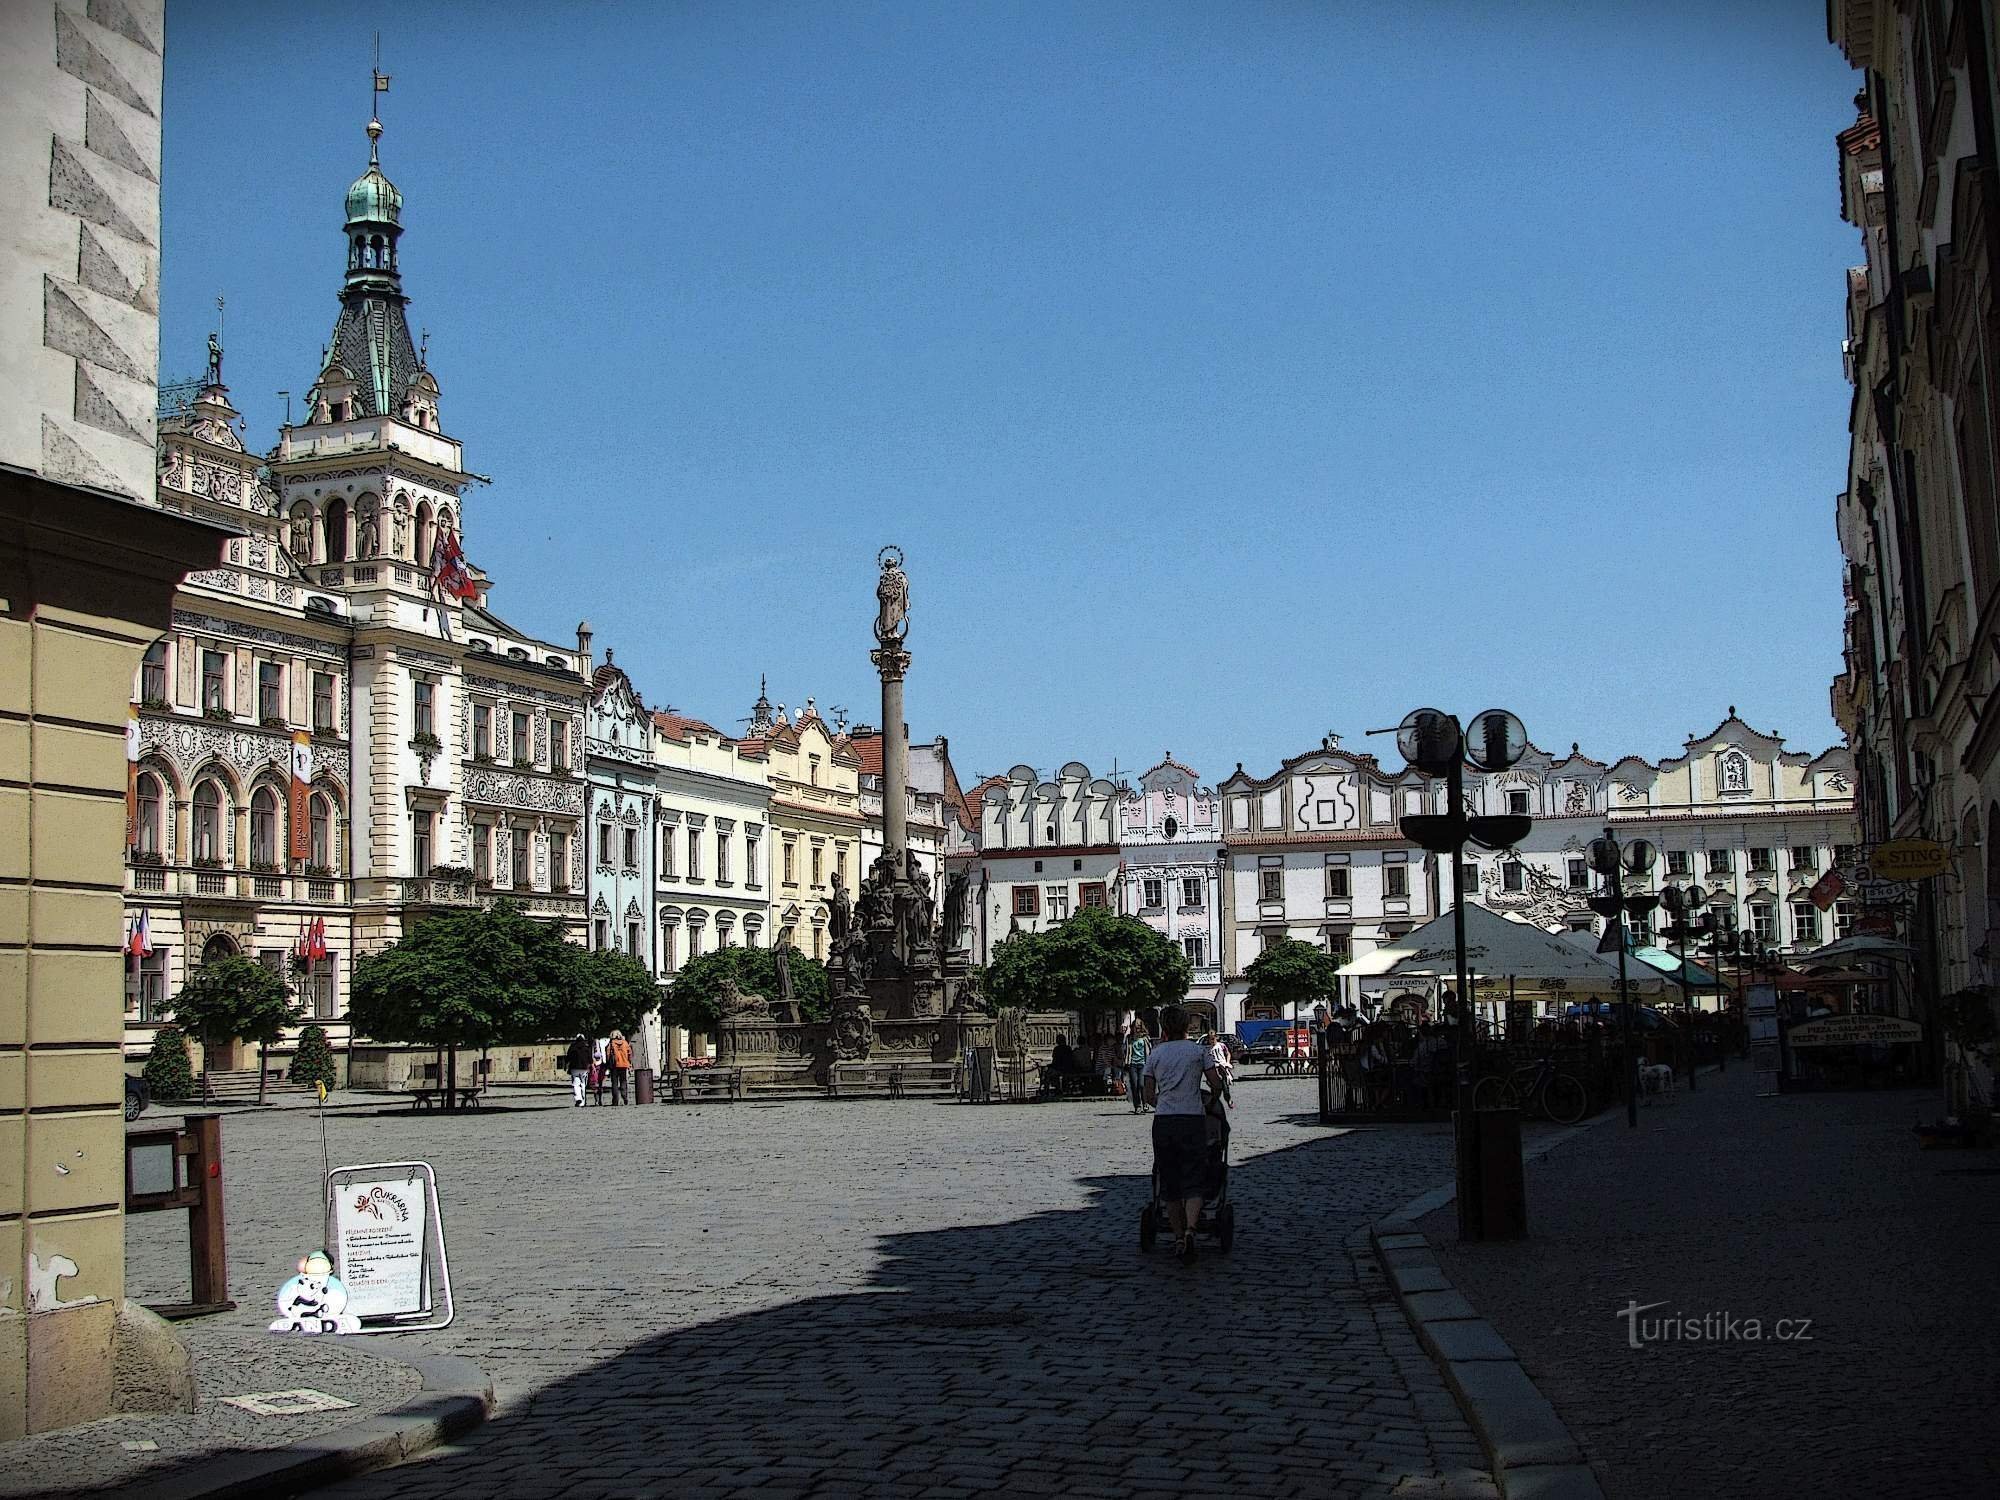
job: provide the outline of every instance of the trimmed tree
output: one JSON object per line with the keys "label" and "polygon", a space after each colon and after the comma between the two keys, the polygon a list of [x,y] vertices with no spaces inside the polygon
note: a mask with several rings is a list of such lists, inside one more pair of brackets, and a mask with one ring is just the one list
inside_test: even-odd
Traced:
{"label": "trimmed tree", "polygon": [[572,1033],[583,1017],[575,958],[582,950],[564,940],[556,923],[531,918],[514,902],[503,900],[490,909],[451,911],[425,919],[392,946],[360,959],[355,966],[349,1018],[356,1031],[376,1040],[416,1043],[447,1051],[446,1108],[456,1105],[456,1048],[514,1043],[529,1044]]}
{"label": "trimmed tree", "polygon": [[301,1017],[302,1009],[282,975],[258,962],[238,954],[211,959],[197,968],[166,1009],[175,1023],[203,1044],[203,1097],[207,1096],[206,1079],[212,1049],[239,1039],[256,1043],[260,1050],[258,1103],[265,1103],[268,1073],[262,1065],[263,1050]]}
{"label": "trimmed tree", "polygon": [[1000,944],[984,974],[983,993],[993,1007],[1017,1007],[1028,1010],[1073,1010],[1082,1015],[1143,1011],[1184,1000],[1192,970],[1187,957],[1168,938],[1142,921],[1088,906],[1046,932],[1017,934]]}
{"label": "trimmed tree", "polygon": [[[781,998],[777,967],[777,949],[726,946],[688,960],[674,976],[667,1009],[673,1024],[702,1032],[712,1030],[719,1021],[723,980],[732,977],[740,990],[761,996],[775,1003]],[[825,1020],[830,1012],[830,989],[824,965],[791,949],[788,958],[795,998],[799,1001],[802,1015],[809,1020]]]}
{"label": "trimmed tree", "polygon": [[660,999],[656,983],[645,965],[629,954],[613,949],[591,950],[577,949],[571,959],[575,972],[572,1022],[561,1029],[566,1033],[602,1037],[617,1029],[629,1038],[637,1036],[644,1017],[658,1007]]}
{"label": "trimmed tree", "polygon": [[1248,982],[1247,1001],[1294,1017],[1299,1009],[1335,997],[1339,991],[1338,964],[1327,952],[1301,940],[1285,938],[1267,946],[1244,972]]}
{"label": "trimmed tree", "polygon": [[156,1031],[141,1075],[152,1099],[166,1101],[178,1101],[192,1098],[194,1091],[194,1076],[184,1033],[177,1026],[165,1025]]}
{"label": "trimmed tree", "polygon": [[324,1027],[310,1023],[300,1034],[290,1073],[293,1083],[305,1085],[324,1084],[330,1091],[336,1083],[336,1063]]}

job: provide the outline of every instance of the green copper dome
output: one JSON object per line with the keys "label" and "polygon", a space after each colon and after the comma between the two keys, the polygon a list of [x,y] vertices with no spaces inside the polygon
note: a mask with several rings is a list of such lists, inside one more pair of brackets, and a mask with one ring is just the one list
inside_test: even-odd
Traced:
{"label": "green copper dome", "polygon": [[402,199],[400,192],[381,172],[378,165],[371,161],[369,169],[348,188],[346,196],[346,215],[349,223],[398,223]]}

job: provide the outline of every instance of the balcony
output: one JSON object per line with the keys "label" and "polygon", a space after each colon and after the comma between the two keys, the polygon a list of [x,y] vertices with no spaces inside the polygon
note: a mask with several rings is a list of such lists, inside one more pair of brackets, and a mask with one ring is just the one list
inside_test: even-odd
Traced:
{"label": "balcony", "polygon": [[268,870],[250,871],[226,867],[199,867],[144,863],[129,864],[130,889],[137,894],[264,902],[295,901],[320,906],[344,904],[348,900],[347,881],[341,877]]}
{"label": "balcony", "polygon": [[435,878],[405,878],[400,881],[403,902],[413,905],[459,907],[472,907],[481,904],[471,880]]}

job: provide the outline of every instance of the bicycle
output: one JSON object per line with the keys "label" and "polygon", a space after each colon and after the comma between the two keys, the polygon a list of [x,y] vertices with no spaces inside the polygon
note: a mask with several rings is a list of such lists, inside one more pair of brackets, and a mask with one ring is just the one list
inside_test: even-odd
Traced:
{"label": "bicycle", "polygon": [[1479,1080],[1474,1089],[1474,1108],[1522,1108],[1562,1125],[1573,1125],[1582,1119],[1588,1108],[1588,1094],[1583,1084],[1572,1075],[1557,1070],[1552,1056],[1547,1055],[1509,1070],[1505,1075],[1489,1075]]}

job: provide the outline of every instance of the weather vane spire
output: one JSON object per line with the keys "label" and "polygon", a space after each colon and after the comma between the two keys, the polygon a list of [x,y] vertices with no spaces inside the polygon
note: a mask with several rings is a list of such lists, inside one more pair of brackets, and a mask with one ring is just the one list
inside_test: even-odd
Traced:
{"label": "weather vane spire", "polygon": [[379,95],[389,91],[391,77],[380,70],[380,39],[377,31],[374,41],[374,62],[371,72],[371,96],[370,117],[366,130],[371,143],[371,166],[379,165],[377,145],[383,128],[379,118]]}

